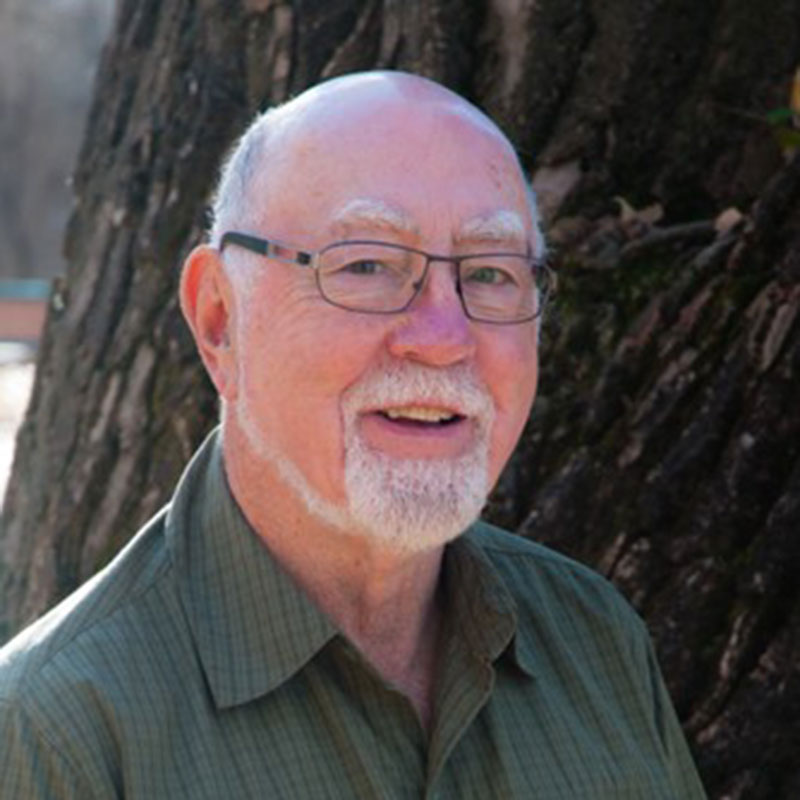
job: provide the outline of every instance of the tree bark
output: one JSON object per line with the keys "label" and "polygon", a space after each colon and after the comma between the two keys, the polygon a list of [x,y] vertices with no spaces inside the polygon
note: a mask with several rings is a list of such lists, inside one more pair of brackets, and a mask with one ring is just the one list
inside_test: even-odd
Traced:
{"label": "tree bark", "polygon": [[[184,463],[216,417],[216,402],[177,310],[176,285],[181,258],[203,235],[205,208],[221,157],[252,114],[325,77],[373,67],[403,68],[438,79],[474,100],[506,128],[541,194],[559,274],[560,292],[543,334],[540,397],[518,453],[501,480],[487,511],[493,519],[591,563],[617,583],[650,623],[665,672],[712,798],[788,798],[800,795],[800,684],[797,667],[800,467],[800,161],[782,151],[765,114],[786,105],[800,42],[800,13],[794,0],[776,0],[767,11],[746,0],[607,0],[495,0],[481,4],[384,0],[247,0],[223,4],[205,0],[122,0],[103,60],[75,180],[76,204],[66,239],[69,274],[53,293],[32,402],[22,429],[0,531],[1,638],[42,612],[102,566],[167,498]],[[718,231],[713,220],[733,206],[744,214],[739,224]]]}

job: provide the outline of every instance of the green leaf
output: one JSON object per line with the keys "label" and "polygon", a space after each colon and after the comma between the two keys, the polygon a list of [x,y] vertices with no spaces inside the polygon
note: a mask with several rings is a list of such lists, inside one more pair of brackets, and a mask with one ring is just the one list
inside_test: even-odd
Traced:
{"label": "green leaf", "polygon": [[779,108],[768,111],[765,116],[767,121],[771,124],[775,125],[792,120],[796,113],[790,108],[786,107],[787,108]]}

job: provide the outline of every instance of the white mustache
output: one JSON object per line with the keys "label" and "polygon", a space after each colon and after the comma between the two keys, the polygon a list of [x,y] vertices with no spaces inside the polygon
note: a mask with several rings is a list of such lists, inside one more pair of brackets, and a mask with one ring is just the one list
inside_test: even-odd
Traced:
{"label": "white mustache", "polygon": [[494,405],[490,394],[484,383],[479,379],[472,368],[466,365],[454,365],[450,367],[432,367],[411,362],[396,362],[373,369],[345,392],[342,406],[347,414],[355,414],[366,409],[418,404],[442,406],[456,411],[465,416],[477,418],[483,425],[489,425],[494,417]]}

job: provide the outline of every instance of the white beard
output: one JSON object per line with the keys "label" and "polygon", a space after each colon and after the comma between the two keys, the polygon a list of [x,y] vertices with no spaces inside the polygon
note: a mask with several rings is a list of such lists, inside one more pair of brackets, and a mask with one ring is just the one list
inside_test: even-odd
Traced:
{"label": "white beard", "polygon": [[[344,393],[342,408],[344,424],[346,506],[342,507],[325,499],[312,487],[294,461],[265,439],[246,401],[247,393],[241,392],[237,408],[239,424],[256,452],[276,467],[281,477],[303,502],[309,512],[323,522],[349,535],[360,535],[397,550],[410,553],[434,549],[455,538],[479,516],[489,494],[489,443],[494,414],[492,398],[470,368],[460,365],[448,368],[434,368],[408,362],[400,362],[372,371]],[[434,398],[438,403],[455,406],[467,415],[475,426],[473,444],[466,453],[456,458],[436,459],[405,459],[391,456],[369,447],[358,428],[359,414],[365,408],[397,406]]]}
{"label": "white beard", "polygon": [[[372,371],[345,393],[343,404],[345,439],[345,487],[350,515],[357,524],[374,539],[406,552],[419,552],[440,546],[456,537],[478,517],[490,490],[488,473],[489,435],[494,415],[491,397],[468,367],[457,366],[446,369],[427,367],[409,362],[398,362],[385,368]],[[466,453],[456,458],[434,459],[403,459],[390,456],[368,446],[358,428],[358,414],[364,408],[398,406],[429,398],[443,404],[458,407],[468,415],[475,426],[473,444]]]}

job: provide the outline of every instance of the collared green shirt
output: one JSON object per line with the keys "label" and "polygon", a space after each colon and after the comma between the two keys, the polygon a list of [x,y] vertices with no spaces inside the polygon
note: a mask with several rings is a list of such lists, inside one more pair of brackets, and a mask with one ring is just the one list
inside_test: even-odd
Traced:
{"label": "collared green shirt", "polygon": [[156,516],[105,570],[0,651],[0,797],[4,800],[121,798],[152,800],[267,798],[493,798],[690,800],[705,797],[659,674],[643,624],[603,578],[562,556],[479,523],[446,549],[441,579],[446,608],[433,722],[429,738],[408,699],[385,681],[282,569],[246,521],[227,487],[217,437],[212,436],[189,465],[169,506]]}

